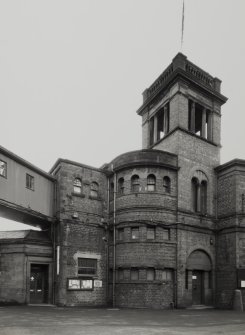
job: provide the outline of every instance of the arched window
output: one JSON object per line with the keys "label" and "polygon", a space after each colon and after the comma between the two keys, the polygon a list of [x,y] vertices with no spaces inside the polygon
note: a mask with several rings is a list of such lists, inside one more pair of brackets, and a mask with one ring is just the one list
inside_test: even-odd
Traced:
{"label": "arched window", "polygon": [[200,207],[199,190],[199,183],[198,179],[194,177],[193,179],[192,177],[192,207],[194,212],[198,212],[200,211]]}
{"label": "arched window", "polygon": [[120,177],[122,178],[119,178],[118,183],[118,194],[120,195],[124,194],[124,178]]}
{"label": "arched window", "polygon": [[147,181],[147,191],[155,191],[156,189],[156,179],[155,175],[151,174],[149,176],[148,174]]}
{"label": "arched window", "polygon": [[203,181],[201,182],[200,199],[201,203],[200,207],[201,211],[202,214],[206,214],[207,210],[207,181]]}
{"label": "arched window", "polygon": [[171,181],[169,177],[167,176],[166,175],[163,179],[163,188],[165,193],[170,193],[171,191]]}
{"label": "arched window", "polygon": [[90,195],[91,197],[96,198],[98,197],[98,191],[99,187],[98,183],[94,182],[92,182],[90,186]]}
{"label": "arched window", "polygon": [[139,182],[139,176],[137,175],[133,175],[131,179],[131,191],[134,192],[139,192],[140,185]]}
{"label": "arched window", "polygon": [[73,192],[77,194],[81,194],[82,190],[82,184],[81,179],[77,178],[75,178],[73,184]]}

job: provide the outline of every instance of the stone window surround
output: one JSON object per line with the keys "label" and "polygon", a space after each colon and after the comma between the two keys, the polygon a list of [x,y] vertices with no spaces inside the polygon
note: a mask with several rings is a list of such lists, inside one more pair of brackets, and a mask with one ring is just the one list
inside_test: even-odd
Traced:
{"label": "stone window surround", "polygon": [[90,277],[94,278],[98,278],[101,271],[100,260],[101,262],[101,255],[96,253],[83,252],[77,251],[73,256],[73,258],[76,264],[75,269],[76,267],[76,272],[77,276],[86,276],[88,277],[88,275],[78,275],[78,258],[82,258],[97,259],[97,271],[96,275],[89,276]]}

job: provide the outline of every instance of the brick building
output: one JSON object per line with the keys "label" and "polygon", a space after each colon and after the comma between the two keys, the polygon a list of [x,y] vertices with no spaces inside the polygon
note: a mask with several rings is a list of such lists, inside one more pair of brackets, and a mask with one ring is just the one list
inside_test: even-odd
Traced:
{"label": "brick building", "polygon": [[[220,144],[221,106],[228,100],[220,92],[221,80],[213,77],[189,61],[183,54],[179,53],[167,68],[143,94],[143,103],[136,113],[142,117],[142,150],[122,154],[100,168],[96,168],[60,158],[47,176],[35,169],[53,185],[52,201],[53,209],[49,219],[43,218],[39,225],[49,231],[48,237],[40,239],[39,244],[49,248],[49,260],[44,260],[40,247],[35,250],[35,260],[27,263],[27,276],[18,284],[23,293],[19,303],[38,302],[51,302],[61,305],[101,306],[111,304],[120,307],[143,307],[156,308],[187,307],[191,305],[210,305],[222,308],[231,308],[235,289],[240,289],[245,303],[245,160],[235,160],[220,166]],[[10,243],[0,237],[0,278],[6,287],[13,287],[14,269],[8,270],[6,258],[7,250],[13,249],[12,244],[18,242],[14,232]],[[5,192],[0,190],[2,210],[13,201],[6,198],[8,186],[7,165],[2,151],[0,157],[0,182],[4,183]],[[16,204],[7,211],[8,216],[21,210]],[[0,292],[0,301],[8,302],[10,296]],[[37,286],[34,271],[39,272],[43,274]],[[46,279],[46,293],[42,295]],[[30,259],[34,256],[30,247]],[[24,251],[19,247],[19,256]],[[28,242],[23,240],[21,245]]]}

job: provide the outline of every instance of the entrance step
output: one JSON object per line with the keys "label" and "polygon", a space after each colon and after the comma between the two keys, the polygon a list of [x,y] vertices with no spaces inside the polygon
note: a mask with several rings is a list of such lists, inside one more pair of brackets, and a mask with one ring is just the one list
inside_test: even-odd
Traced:
{"label": "entrance step", "polygon": [[42,303],[44,304],[28,304],[28,306],[37,307],[56,307],[56,306],[52,304],[48,304]]}
{"label": "entrance step", "polygon": [[207,309],[214,309],[214,308],[213,306],[205,305],[193,305],[186,308],[189,309],[196,310]]}

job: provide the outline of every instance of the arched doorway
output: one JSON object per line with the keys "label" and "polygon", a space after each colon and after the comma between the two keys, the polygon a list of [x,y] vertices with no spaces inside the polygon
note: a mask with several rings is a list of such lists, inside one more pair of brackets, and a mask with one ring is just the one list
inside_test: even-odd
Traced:
{"label": "arched doorway", "polygon": [[208,254],[202,250],[194,250],[189,256],[187,260],[187,264],[186,268],[187,274],[187,279],[190,284],[192,291],[192,304],[195,305],[202,305],[200,304],[211,305],[212,303],[212,295],[213,297],[212,286],[213,279],[212,270],[212,263],[210,258]]}

